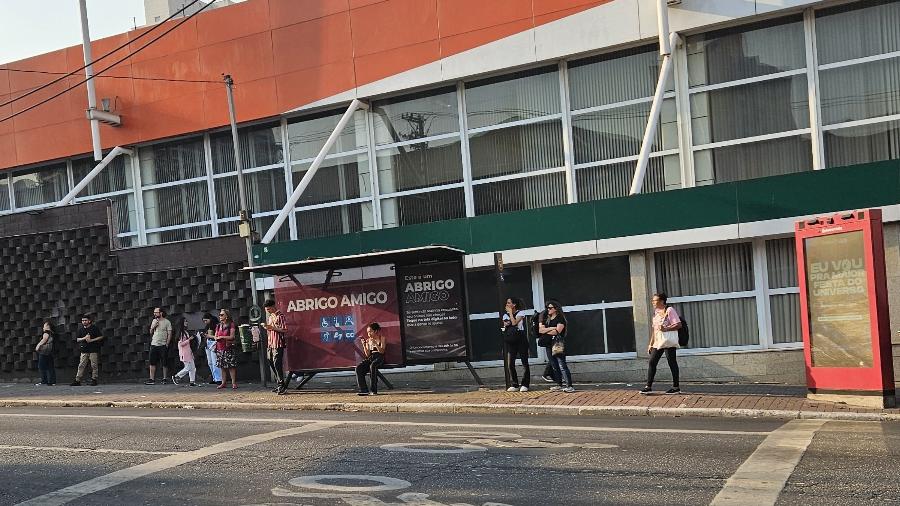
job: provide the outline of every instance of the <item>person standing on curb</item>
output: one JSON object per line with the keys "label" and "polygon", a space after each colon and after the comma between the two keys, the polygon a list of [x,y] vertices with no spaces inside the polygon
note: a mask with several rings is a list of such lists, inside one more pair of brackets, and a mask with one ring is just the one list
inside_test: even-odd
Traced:
{"label": "person standing on curb", "polygon": [[286,346],[285,338],[286,326],[284,314],[277,309],[275,300],[267,300],[264,305],[267,315],[267,319],[264,327],[267,331],[267,348],[266,352],[269,365],[273,373],[273,379],[277,384],[275,392],[280,395],[284,393],[286,389],[285,379],[283,366],[284,350]]}
{"label": "person standing on curb", "polygon": [[42,329],[42,336],[35,348],[38,358],[38,368],[41,373],[41,385],[56,385],[56,376],[53,353],[55,344],[56,336],[53,330],[52,325],[49,321],[44,321]]}
{"label": "person standing on curb", "polygon": [[[384,336],[381,331],[381,327],[377,322],[372,322],[366,326],[366,337],[361,337],[360,339],[365,357],[356,367],[356,372],[359,391],[358,395],[362,396],[367,395],[377,395],[378,369],[384,364],[386,341]],[[365,377],[367,372],[370,373],[371,391],[367,386]]]}
{"label": "person standing on curb", "polygon": [[210,379],[209,384],[219,384],[222,380],[220,368],[217,366],[216,345],[216,340],[215,336],[217,327],[219,322],[217,318],[210,313],[206,313],[202,316],[205,327],[202,333],[202,345],[204,348],[208,367],[210,371]]}
{"label": "person standing on curb", "polygon": [[556,382],[554,369],[550,360],[551,356],[552,340],[549,336],[545,336],[540,333],[540,325],[547,319],[547,310],[535,312],[532,322],[532,329],[536,342],[537,346],[544,348],[546,353],[547,361],[543,373],[541,377],[545,382],[552,383]]}
{"label": "person standing on curb", "polygon": [[101,346],[104,337],[100,331],[93,323],[93,318],[87,314],[81,316],[81,325],[76,332],[76,342],[79,346],[80,352],[80,356],[79,363],[75,379],[69,386],[80,386],[88,363],[90,363],[92,378],[90,384],[95,387],[98,383],[99,371],[99,358]]}
{"label": "person standing on curb", "polygon": [[[504,341],[506,357],[506,365],[511,384],[507,389],[508,392],[528,392],[530,384],[530,371],[528,359],[529,349],[527,335],[525,331],[525,314],[523,310],[524,302],[519,298],[508,298],[505,305],[505,313],[501,322],[504,335]],[[520,387],[516,371],[515,362],[518,357],[521,361],[523,366],[523,377]]]}
{"label": "person standing on curb", "polygon": [[194,358],[194,352],[192,343],[193,338],[186,327],[186,323],[183,319],[178,333],[179,337],[177,345],[179,354],[179,358],[182,362],[184,366],[179,372],[172,376],[172,383],[178,385],[178,379],[182,378],[186,375],[189,375],[190,386],[199,386],[196,382],[196,368]]}
{"label": "person standing on curb", "polygon": [[222,376],[222,380],[216,389],[222,389],[226,387],[225,371],[227,371],[231,379],[232,389],[237,389],[236,378],[236,374],[237,358],[234,349],[237,327],[231,316],[230,311],[226,309],[221,309],[219,313],[219,323],[215,331],[217,364],[221,371]]}
{"label": "person standing on curb", "polygon": [[149,357],[149,378],[144,385],[154,385],[157,365],[162,365],[163,371],[163,376],[162,383],[166,385],[168,376],[167,354],[169,345],[171,344],[172,332],[172,326],[170,321],[166,317],[165,311],[158,306],[153,312],[154,318],[150,326],[151,339]]}
{"label": "person standing on curb", "polygon": [[652,391],[652,387],[660,358],[664,352],[673,377],[673,387],[664,393],[669,394],[680,394],[679,377],[679,369],[676,356],[679,345],[678,330],[683,326],[680,317],[674,308],[667,305],[667,295],[661,292],[653,295],[651,302],[654,309],[654,314],[652,322],[648,347],[649,360],[648,375],[646,386],[640,390],[640,394],[648,394]]}
{"label": "person standing on curb", "polygon": [[566,361],[565,338],[567,331],[567,321],[562,311],[562,307],[557,301],[551,300],[546,303],[547,316],[545,321],[539,327],[539,333],[550,336],[552,340],[550,360],[554,370],[554,377],[557,382],[557,386],[551,387],[551,391],[562,391],[568,393],[574,392],[571,375]]}

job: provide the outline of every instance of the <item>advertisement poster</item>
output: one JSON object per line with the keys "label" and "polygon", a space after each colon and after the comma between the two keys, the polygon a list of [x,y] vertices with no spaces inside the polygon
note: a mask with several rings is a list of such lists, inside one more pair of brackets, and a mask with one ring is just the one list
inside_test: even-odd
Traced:
{"label": "advertisement poster", "polygon": [[275,284],[275,297],[278,309],[284,313],[288,330],[285,357],[285,369],[290,371],[353,368],[362,358],[361,346],[358,339],[369,322],[379,322],[386,339],[386,365],[402,365],[402,352],[395,277],[390,265],[335,271],[329,280],[327,272],[278,277]]}
{"label": "advertisement poster", "polygon": [[810,327],[810,344],[812,363],[814,367],[864,368],[873,367],[873,358],[869,300],[863,231],[805,238],[806,265]]}
{"label": "advertisement poster", "polygon": [[397,275],[401,292],[401,312],[406,343],[406,358],[408,362],[423,362],[459,359],[464,360],[467,354],[463,284],[461,278],[461,268],[458,262],[444,262],[429,264],[398,267]]}

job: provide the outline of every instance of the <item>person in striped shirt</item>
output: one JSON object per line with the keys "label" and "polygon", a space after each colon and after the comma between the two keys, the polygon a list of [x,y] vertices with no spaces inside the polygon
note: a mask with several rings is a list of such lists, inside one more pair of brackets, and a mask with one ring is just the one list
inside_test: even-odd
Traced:
{"label": "person in striped shirt", "polygon": [[264,327],[267,331],[267,360],[273,372],[273,379],[278,385],[275,391],[280,395],[286,390],[285,377],[283,367],[284,348],[286,347],[286,343],[285,334],[287,330],[284,314],[277,309],[275,300],[267,300],[264,305],[267,314],[267,318]]}

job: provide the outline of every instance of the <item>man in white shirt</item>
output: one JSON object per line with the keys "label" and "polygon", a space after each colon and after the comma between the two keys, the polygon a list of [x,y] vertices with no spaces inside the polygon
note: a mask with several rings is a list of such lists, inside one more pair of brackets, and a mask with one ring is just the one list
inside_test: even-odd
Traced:
{"label": "man in white shirt", "polygon": [[170,345],[172,334],[172,324],[166,317],[165,311],[161,307],[154,308],[154,318],[150,326],[150,332],[151,338],[149,360],[149,379],[144,383],[147,385],[155,385],[155,374],[157,366],[161,362],[163,369],[163,384],[167,383],[168,374],[167,359],[168,346]]}

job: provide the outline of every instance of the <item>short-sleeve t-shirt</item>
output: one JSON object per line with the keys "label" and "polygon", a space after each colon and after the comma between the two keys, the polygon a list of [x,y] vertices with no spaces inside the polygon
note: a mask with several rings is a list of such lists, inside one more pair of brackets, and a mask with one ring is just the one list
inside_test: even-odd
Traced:
{"label": "short-sleeve t-shirt", "polygon": [[[100,337],[102,334],[96,326],[92,324],[89,327],[79,326],[76,332],[76,339],[88,336],[92,338]],[[88,343],[84,341],[78,341],[79,347],[81,353],[98,353],[101,348],[102,341],[97,341]]]}
{"label": "short-sleeve t-shirt", "polygon": [[546,328],[556,328],[559,323],[565,325],[562,333],[558,336],[552,336],[554,340],[564,338],[566,334],[568,329],[567,322],[563,319],[558,316],[550,319],[544,323]]}
{"label": "short-sleeve t-shirt", "polygon": [[169,337],[172,333],[172,323],[166,318],[161,318],[157,324],[152,334],[151,341],[151,346],[162,346],[166,345]]}
{"label": "short-sleeve t-shirt", "polygon": [[[524,311],[521,310],[515,313],[515,318],[521,318],[518,325],[517,324],[518,329],[524,331],[525,329],[525,316]],[[503,321],[510,321],[509,313],[503,314]]]}

